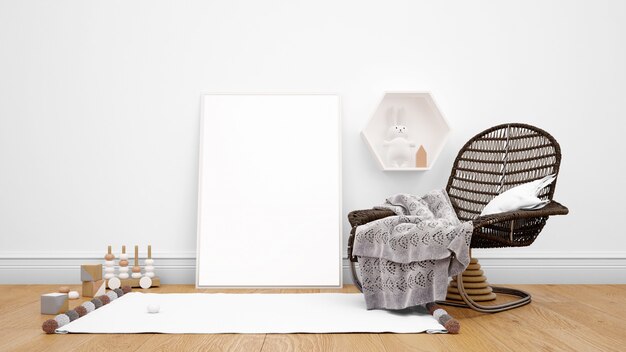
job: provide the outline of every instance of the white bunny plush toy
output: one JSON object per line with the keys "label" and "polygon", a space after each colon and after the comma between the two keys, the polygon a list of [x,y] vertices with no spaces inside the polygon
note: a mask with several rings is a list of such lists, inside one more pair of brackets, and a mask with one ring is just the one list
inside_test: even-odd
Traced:
{"label": "white bunny plush toy", "polygon": [[409,141],[407,127],[402,122],[404,111],[402,108],[394,116],[394,109],[390,108],[387,113],[387,117],[390,124],[387,133],[386,139],[383,143],[383,146],[387,148],[386,155],[388,164],[392,167],[407,167],[411,166],[411,161],[415,154],[411,149],[416,147],[414,142]]}

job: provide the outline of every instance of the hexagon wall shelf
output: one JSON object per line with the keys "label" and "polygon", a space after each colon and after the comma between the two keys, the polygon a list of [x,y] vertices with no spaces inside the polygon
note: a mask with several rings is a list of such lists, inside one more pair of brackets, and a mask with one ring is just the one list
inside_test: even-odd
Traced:
{"label": "hexagon wall shelf", "polygon": [[429,170],[435,162],[444,146],[450,131],[448,124],[429,92],[386,92],[379,103],[365,128],[361,134],[375,159],[384,171],[412,171]]}

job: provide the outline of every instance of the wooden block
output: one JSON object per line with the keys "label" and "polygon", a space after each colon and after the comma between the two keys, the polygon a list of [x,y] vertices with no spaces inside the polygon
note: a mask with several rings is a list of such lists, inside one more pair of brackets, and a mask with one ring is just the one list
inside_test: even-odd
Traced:
{"label": "wooden block", "polygon": [[81,265],[81,281],[86,282],[102,280],[102,264],[88,264],[84,265]]}
{"label": "wooden block", "polygon": [[[140,278],[135,279],[131,278],[127,279],[120,279],[121,283],[121,287],[128,286],[135,288],[137,288],[141,287],[139,282]],[[152,279],[151,277],[152,283],[151,287],[159,287],[160,285],[160,278],[158,277],[153,277]]]}
{"label": "wooden block", "polygon": [[41,295],[40,301],[41,305],[41,314],[57,315],[66,312],[69,308],[68,293],[50,293]]}
{"label": "wooden block", "polygon": [[83,282],[82,295],[85,297],[97,297],[102,295],[105,294],[106,290],[105,281],[101,279],[96,281]]}
{"label": "wooden block", "polygon": [[427,167],[427,154],[423,146],[421,144],[420,146],[416,153],[416,162],[415,166],[418,168],[423,168]]}

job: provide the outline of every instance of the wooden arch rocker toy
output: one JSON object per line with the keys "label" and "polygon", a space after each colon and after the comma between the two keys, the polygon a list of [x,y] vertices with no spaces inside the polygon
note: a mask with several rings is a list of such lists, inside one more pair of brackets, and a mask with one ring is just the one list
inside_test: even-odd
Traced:
{"label": "wooden arch rocker toy", "polygon": [[[516,123],[510,123],[493,127],[478,134],[468,141],[459,152],[452,169],[446,189],[458,217],[462,221],[472,221],[474,228],[470,248],[495,248],[528,246],[533,243],[545,225],[550,215],[565,215],[569,212],[566,207],[552,200],[556,185],[556,181],[541,190],[538,197],[543,200],[551,200],[544,208],[533,210],[522,210],[479,216],[482,210],[494,197],[511,188],[552,174],[558,175],[561,158],[560,146],[550,134],[534,126]],[[453,278],[449,285],[447,299],[442,304],[471,308],[477,311],[493,313],[515,308],[530,303],[532,295],[523,291],[509,288],[489,286],[477,260],[473,258],[463,274]],[[348,255],[355,284],[361,291],[362,289],[354,264],[358,259],[352,255],[356,227],[375,220],[395,215],[392,211],[369,209],[353,211],[348,216],[352,229],[348,244]],[[484,304],[484,302],[496,300],[497,294],[516,296],[515,300],[499,304]]]}

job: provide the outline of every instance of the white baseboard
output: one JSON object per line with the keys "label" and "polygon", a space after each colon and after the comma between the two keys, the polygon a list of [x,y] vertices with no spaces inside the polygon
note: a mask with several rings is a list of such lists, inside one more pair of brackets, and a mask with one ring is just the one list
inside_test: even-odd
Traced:
{"label": "white baseboard", "polygon": [[[626,284],[626,252],[522,252],[502,250],[487,252],[474,251],[474,255],[478,258],[490,283],[495,284]],[[80,284],[80,265],[87,263],[102,263],[101,253],[77,252],[66,253],[24,252],[0,253],[0,284]],[[157,274],[165,284],[195,284],[195,252],[169,253],[154,253]],[[343,274],[345,284],[353,283],[348,260],[344,259]]]}

